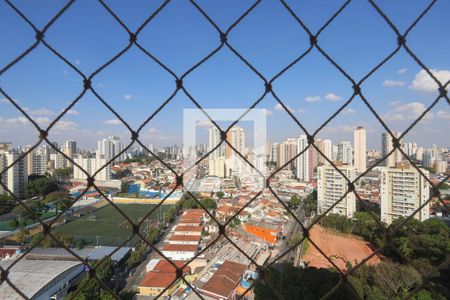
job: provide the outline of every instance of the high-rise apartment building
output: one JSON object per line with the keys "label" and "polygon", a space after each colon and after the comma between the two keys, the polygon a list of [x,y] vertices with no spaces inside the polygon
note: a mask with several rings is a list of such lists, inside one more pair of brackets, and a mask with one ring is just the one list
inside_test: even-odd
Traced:
{"label": "high-rise apartment building", "polygon": [[313,179],[316,173],[316,169],[318,165],[318,159],[319,155],[317,149],[312,146],[310,147],[309,147],[307,152],[308,154],[308,168],[309,180]]}
{"label": "high-rise apartment building", "polygon": [[[220,131],[215,126],[211,126],[213,127],[208,128],[208,145],[207,149],[209,154],[208,159],[208,167],[209,169],[208,174],[211,176],[226,177],[225,156],[225,147],[223,142],[218,148],[217,145],[221,143],[221,138]],[[209,152],[215,148],[217,148],[213,152],[209,153]]]}
{"label": "high-rise apartment building", "polygon": [[[381,173],[380,191],[381,205],[381,220],[389,225],[396,219],[400,217],[407,217],[411,215],[424,204],[429,200],[430,195],[429,184],[416,169],[407,163],[397,163],[395,167],[383,167]],[[423,221],[429,219],[429,205],[427,204],[414,215],[414,218]],[[427,176],[429,176],[429,171],[422,169],[421,171]]]}
{"label": "high-rise apartment building", "polygon": [[[234,126],[228,131],[227,136],[227,142],[237,151],[243,155],[245,154],[245,133],[243,128],[238,126]],[[238,154],[227,144],[226,143],[225,150],[225,156],[227,160],[233,156],[238,156]]]}
{"label": "high-rise apartment building", "polygon": [[317,160],[318,160],[318,164],[329,164],[329,163],[325,158],[325,157],[329,159],[331,162],[333,159],[333,148],[332,141],[329,139],[321,139],[323,140],[319,140],[316,144],[321,152],[322,152],[322,155],[319,154]]}
{"label": "high-rise apartment building", "polygon": [[65,154],[71,157],[77,153],[77,144],[75,140],[68,140],[64,142],[63,148],[65,152]]}
{"label": "high-rise apartment building", "polygon": [[[1,179],[3,183],[8,189],[10,191],[20,198],[24,197],[24,188],[26,183],[28,179],[27,166],[27,156],[26,156],[19,160],[21,153],[14,149],[6,151],[0,149],[0,172],[4,170],[9,166],[10,166],[17,160],[19,161],[8,169]],[[0,193],[6,193],[5,189],[0,188]]]}
{"label": "high-rise apartment building", "polygon": [[[208,144],[207,151],[209,152],[216,147],[217,147],[217,145],[221,143],[221,139],[220,132],[215,126],[211,126],[213,127],[208,128]],[[224,143],[223,143],[211,153],[209,155],[209,159],[213,159],[220,158],[225,156],[225,150]]]}
{"label": "high-rise apartment building", "polygon": [[343,141],[339,144],[338,145],[338,151],[337,160],[341,161],[343,164],[352,165],[353,165],[353,151],[352,147],[351,142],[347,141]]}
{"label": "high-rise apartment building", "polygon": [[106,159],[107,162],[116,156],[119,155],[113,162],[118,162],[122,161],[126,158],[126,154],[125,153],[119,154],[124,149],[124,145],[122,141],[121,141],[119,137],[110,136],[102,140],[98,141],[98,145],[96,154],[98,159]]}
{"label": "high-rise apartment building", "polygon": [[309,154],[307,149],[305,152],[304,149],[308,148],[308,143],[307,136],[305,135],[300,135],[300,136],[297,140],[297,154],[302,152],[303,150],[304,151],[296,160],[296,164],[297,178],[302,181],[306,181],[306,182],[310,181]]}
{"label": "high-rise apartment building", "polygon": [[8,142],[0,142],[0,153],[4,152],[11,151],[13,150],[12,143]]}
{"label": "high-rise apartment building", "polygon": [[[353,217],[356,207],[355,195],[353,192],[349,192],[341,201],[341,199],[348,189],[348,184],[346,179],[331,165],[325,165],[317,167],[317,186],[318,208],[318,214],[323,214],[332,206],[337,202],[338,202],[330,212],[342,215],[349,218]],[[338,161],[333,162],[338,168],[351,182],[356,177],[355,167],[350,165],[343,165]]]}
{"label": "high-rise apartment building", "polygon": [[107,166],[101,170],[95,177],[95,181],[104,181],[112,179],[112,169],[111,164],[106,165],[108,160],[104,158],[84,156],[80,154],[74,157],[74,162],[79,165],[82,169],[81,169],[74,165],[74,179],[82,181],[86,180],[89,177],[81,170],[84,169],[91,177],[93,175],[105,165]]}
{"label": "high-rise apartment building", "polygon": [[[382,134],[382,157],[384,157],[393,149],[392,136],[388,133],[387,132]],[[400,162],[403,160],[403,156],[401,152],[397,149],[390,155],[385,159],[383,165],[387,167],[394,167],[396,163]],[[401,137],[401,132],[393,132],[393,135],[397,138]],[[400,146],[402,143],[402,141],[400,141]]]}
{"label": "high-rise apartment building", "polygon": [[[68,140],[64,142],[62,149],[62,150],[66,156],[73,159],[77,152],[77,146],[76,141],[72,140]],[[72,167],[72,162],[69,160],[67,158],[65,162],[62,162],[60,158],[57,159],[60,161],[61,161],[61,163],[57,165],[64,165],[67,167]],[[59,154],[61,153],[56,153]]]}
{"label": "high-rise apartment building", "polygon": [[274,143],[273,145],[272,143],[271,151],[269,157],[269,161],[274,163],[277,165],[275,166],[280,166],[279,162],[280,148],[280,144],[278,143]]}
{"label": "high-rise apartment building", "polygon": [[367,161],[366,152],[366,131],[363,126],[358,126],[354,132],[354,165],[356,169],[357,172],[361,173],[365,172],[367,168],[366,165],[366,159]]}
{"label": "high-rise apartment building", "polygon": [[286,165],[284,168],[286,170],[292,170],[295,168],[296,160],[293,160],[297,153],[298,144],[297,139],[293,138],[289,138],[284,141],[284,142],[280,144],[279,151],[279,161],[278,166],[280,167]]}

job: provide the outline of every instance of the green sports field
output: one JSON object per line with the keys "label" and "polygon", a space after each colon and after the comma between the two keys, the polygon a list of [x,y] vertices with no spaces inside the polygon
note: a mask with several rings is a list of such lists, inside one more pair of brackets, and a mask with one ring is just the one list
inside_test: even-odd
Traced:
{"label": "green sports field", "polygon": [[[83,239],[91,245],[96,245],[98,240],[99,245],[112,246],[118,246],[131,236],[132,232],[125,219],[112,205],[107,205],[92,213],[57,227],[53,231],[59,232],[73,236],[77,240]],[[145,204],[119,204],[117,205],[135,224],[139,221],[149,212],[155,207],[155,205]],[[160,211],[162,216],[171,206],[167,205],[163,205],[152,213],[148,219],[150,226],[159,219]],[[140,238],[136,236],[130,240],[129,245],[133,245]],[[143,222],[142,229],[146,227],[147,221]]]}

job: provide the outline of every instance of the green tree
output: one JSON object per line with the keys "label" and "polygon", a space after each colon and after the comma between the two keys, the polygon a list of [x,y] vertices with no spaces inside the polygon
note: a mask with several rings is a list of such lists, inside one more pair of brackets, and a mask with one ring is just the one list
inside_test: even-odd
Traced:
{"label": "green tree", "polygon": [[217,206],[216,202],[211,198],[207,198],[205,199],[204,199],[200,201],[205,208],[208,209],[215,209]]}
{"label": "green tree", "polygon": [[[337,285],[339,281],[339,273],[324,269],[318,269],[310,267],[304,268],[296,268],[290,263],[287,262],[271,267],[264,272],[264,280],[257,281],[255,287],[255,299],[285,299],[289,300],[304,299],[321,299],[326,293]],[[336,291],[330,299],[354,299],[354,296],[347,285],[343,284]]]}
{"label": "green tree", "polygon": [[312,192],[305,198],[303,207],[307,216],[310,216],[312,213],[317,211],[317,192],[316,190],[312,190],[314,191]]}
{"label": "green tree", "polygon": [[69,192],[66,190],[63,189],[49,193],[44,199],[44,203],[51,203],[55,206],[56,210],[56,214],[58,211],[62,211],[70,207],[72,203],[71,198],[70,200]]}
{"label": "green tree", "polygon": [[122,181],[121,186],[121,193],[128,193],[128,189],[130,185],[130,183],[126,181]]}
{"label": "green tree", "polygon": [[[108,291],[104,290],[100,283],[94,278],[90,278],[89,276],[85,275],[81,281],[78,287],[79,290],[76,291],[67,295],[66,299],[73,300],[98,299],[116,299],[114,298],[109,298],[113,296],[111,296]],[[103,282],[107,283],[111,276],[113,271],[111,258],[94,263],[95,268],[97,277]]]}
{"label": "green tree", "polygon": [[29,180],[25,186],[25,192],[26,196],[30,198],[38,196],[43,197],[54,191],[55,191],[59,188],[58,187],[56,183],[52,178],[46,177],[38,177],[38,178],[30,180],[29,178]]}
{"label": "green tree", "polygon": [[24,243],[28,241],[30,237],[30,233],[28,229],[24,228],[21,228],[19,232],[16,236],[17,241],[20,243]]}
{"label": "green tree", "polygon": [[221,191],[220,191],[216,193],[216,196],[220,199],[224,197],[224,193]]}
{"label": "green tree", "polygon": [[70,179],[73,173],[73,169],[71,167],[67,167],[65,168],[61,168],[55,169],[54,173],[57,177],[62,179],[65,180]]}
{"label": "green tree", "polygon": [[15,206],[16,205],[14,200],[13,197],[7,194],[0,194],[0,215],[6,214],[12,211]]}
{"label": "green tree", "polygon": [[294,197],[293,195],[289,201],[289,205],[295,207],[296,207],[300,204],[301,200],[301,199],[298,195],[294,195]]}
{"label": "green tree", "polygon": [[10,227],[15,229],[16,228],[20,225],[19,224],[18,220],[14,218],[15,219],[10,220],[8,223],[8,224]]}

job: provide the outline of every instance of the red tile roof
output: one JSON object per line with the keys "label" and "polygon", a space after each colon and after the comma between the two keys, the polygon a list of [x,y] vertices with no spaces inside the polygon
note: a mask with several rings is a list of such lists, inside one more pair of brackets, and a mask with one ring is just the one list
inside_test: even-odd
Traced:
{"label": "red tile roof", "polygon": [[176,279],[176,273],[168,273],[148,272],[138,286],[143,287],[152,287],[165,288],[171,285]]}
{"label": "red tile roof", "polygon": [[[158,262],[152,271],[152,272],[165,273],[176,273],[176,268],[168,261],[163,259]],[[179,268],[180,268],[184,266],[185,262],[181,261],[171,261]],[[183,273],[187,273],[190,272],[191,268],[189,266],[185,266],[183,269]]]}
{"label": "red tile roof", "polygon": [[237,285],[246,268],[245,265],[229,261],[225,261],[214,274],[210,279],[202,288],[203,291],[214,294],[219,295],[228,299],[230,295]]}
{"label": "red tile roof", "polygon": [[165,251],[179,251],[190,252],[194,252],[197,250],[198,246],[196,245],[176,244],[169,244],[165,246],[164,246],[162,250]]}
{"label": "red tile roof", "polygon": [[200,241],[201,237],[200,235],[173,235],[168,239],[171,241]]}
{"label": "red tile roof", "polygon": [[197,232],[201,232],[203,230],[203,226],[192,226],[178,225],[177,227],[176,225],[175,231],[186,231]]}

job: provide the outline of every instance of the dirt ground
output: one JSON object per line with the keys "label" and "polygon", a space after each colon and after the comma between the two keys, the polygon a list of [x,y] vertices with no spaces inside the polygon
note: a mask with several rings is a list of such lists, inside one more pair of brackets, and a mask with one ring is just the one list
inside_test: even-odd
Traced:
{"label": "dirt ground", "polygon": [[[348,261],[355,265],[355,261],[359,262],[368,256],[373,253],[373,251],[367,242],[348,235],[344,235],[327,230],[316,224],[310,231],[310,236],[312,240],[341,270],[346,270],[346,262]],[[307,251],[303,257],[303,261],[309,262],[309,266],[320,268],[327,268],[332,267],[331,263],[319,252],[311,242],[309,242]],[[381,261],[381,257],[378,254],[374,256],[369,261],[365,262],[370,265],[377,264]]]}

